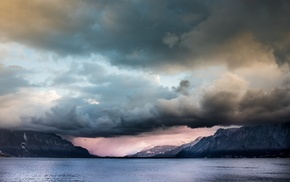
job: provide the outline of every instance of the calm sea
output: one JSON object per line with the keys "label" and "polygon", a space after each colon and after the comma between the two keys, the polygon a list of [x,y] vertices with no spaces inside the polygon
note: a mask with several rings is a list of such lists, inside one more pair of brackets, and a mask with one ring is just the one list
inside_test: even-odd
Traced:
{"label": "calm sea", "polygon": [[94,182],[98,181],[111,182],[132,182],[165,181],[190,182],[195,181],[199,182],[212,181],[218,181],[222,182],[229,181],[285,181],[290,182],[290,159],[69,159],[47,158],[0,158],[0,182],[31,182],[29,181],[45,182],[56,181],[54,182],[69,181],[85,181]]}

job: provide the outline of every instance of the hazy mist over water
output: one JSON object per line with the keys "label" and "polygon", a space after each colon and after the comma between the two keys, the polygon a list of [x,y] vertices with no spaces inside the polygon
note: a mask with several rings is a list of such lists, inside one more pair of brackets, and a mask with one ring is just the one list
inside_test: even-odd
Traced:
{"label": "hazy mist over water", "polygon": [[131,181],[181,181],[185,182],[200,181],[286,181],[290,181],[290,159],[67,159],[45,158],[2,158],[0,161],[0,182],[11,182],[54,181],[86,181],[90,182],[101,181],[109,182],[122,181],[126,182]]}

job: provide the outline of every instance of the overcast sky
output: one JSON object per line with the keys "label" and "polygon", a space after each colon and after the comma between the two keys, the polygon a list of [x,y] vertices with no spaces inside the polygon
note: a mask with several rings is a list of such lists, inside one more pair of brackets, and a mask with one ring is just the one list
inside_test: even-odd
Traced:
{"label": "overcast sky", "polygon": [[217,127],[236,125],[240,126],[267,123],[277,123],[289,121],[290,115],[290,79],[289,75],[290,53],[290,1],[286,0],[114,0],[0,0],[0,128],[25,129],[52,132],[66,136],[72,141],[87,148],[94,154],[121,156],[156,145],[167,144],[180,144],[194,140],[199,135],[208,135],[213,133]]}

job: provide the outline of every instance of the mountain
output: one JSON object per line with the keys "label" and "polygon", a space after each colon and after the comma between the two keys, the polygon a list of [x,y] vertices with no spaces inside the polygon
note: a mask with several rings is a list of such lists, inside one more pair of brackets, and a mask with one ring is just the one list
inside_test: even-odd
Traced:
{"label": "mountain", "polygon": [[54,134],[45,133],[33,131],[18,131],[4,130],[0,130],[0,156],[26,157],[61,157],[59,158],[66,157],[81,157],[79,158],[93,157],[86,149],[79,147],[74,146],[72,143]]}
{"label": "mountain", "polygon": [[170,157],[168,156],[164,156],[164,154],[177,148],[179,146],[174,146],[167,145],[163,146],[156,146],[152,148],[145,150],[144,150],[133,155],[127,157],[134,157],[132,158],[137,157],[143,158],[150,157]]}
{"label": "mountain", "polygon": [[185,147],[175,156],[178,157],[190,157],[194,158],[207,157],[290,157],[290,123],[285,123],[283,124],[276,124],[247,127],[224,129],[218,129],[214,135],[200,139],[200,141],[193,146]]}
{"label": "mountain", "polygon": [[154,157],[160,157],[158,158],[167,157],[172,157],[170,158],[176,157],[176,156],[179,152],[185,148],[190,148],[194,146],[195,144],[199,142],[202,137],[199,137],[193,141],[189,143],[184,144],[180,146],[179,146],[167,151],[164,151],[164,153],[155,155]]}
{"label": "mountain", "polygon": [[200,136],[199,138],[198,138],[192,142],[179,146],[172,146],[168,145],[160,146],[156,146],[152,148],[145,150],[144,150],[133,155],[128,156],[126,157],[140,158],[138,157],[143,158],[149,157],[152,158],[171,158],[176,156],[183,148],[187,147],[191,147],[197,143],[201,138]]}

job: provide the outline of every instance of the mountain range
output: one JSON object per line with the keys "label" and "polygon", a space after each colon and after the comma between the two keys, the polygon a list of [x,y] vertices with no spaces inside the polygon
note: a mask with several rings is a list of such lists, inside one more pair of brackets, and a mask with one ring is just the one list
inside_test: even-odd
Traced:
{"label": "mountain range", "polygon": [[[128,156],[129,157],[167,157],[190,158],[208,158],[241,157],[290,157],[290,123],[285,123],[281,124],[268,124],[257,126],[246,126],[238,128],[218,129],[214,135],[206,137],[201,137],[190,143],[179,146],[172,147],[172,149],[168,151],[168,147],[164,147],[160,146],[148,150],[142,151],[134,155]],[[143,155],[150,151],[150,155]]]}
{"label": "mountain range", "polygon": [[[205,137],[200,137],[189,143],[178,146],[156,146],[152,148],[141,151],[133,155],[127,156],[125,157],[136,158],[204,158],[247,157],[290,157],[290,123],[285,123],[281,124],[271,124],[256,126],[246,126],[238,128],[218,129],[214,135]],[[0,129],[0,157],[5,157],[9,156],[16,157],[57,157],[61,158],[66,157],[80,157],[84,158],[91,157],[97,157],[90,154],[86,149],[75,146],[70,142],[55,134],[32,131],[17,131]]]}

